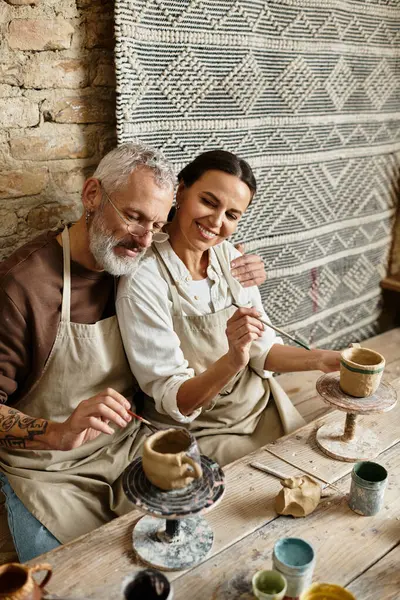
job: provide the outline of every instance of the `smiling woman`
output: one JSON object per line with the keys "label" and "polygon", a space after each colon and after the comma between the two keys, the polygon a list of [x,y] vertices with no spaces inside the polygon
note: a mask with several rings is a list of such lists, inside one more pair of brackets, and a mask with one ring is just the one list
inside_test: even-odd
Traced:
{"label": "smiling woman", "polygon": [[204,271],[208,264],[208,249],[221,243],[235,232],[240,218],[252,199],[253,192],[244,181],[240,180],[237,176],[213,168],[201,174],[198,180],[188,187],[181,176],[176,198],[177,213],[168,229],[172,246],[175,252],[187,266],[194,280],[204,278]]}
{"label": "smiling woman", "polygon": [[194,433],[203,452],[223,465],[246,454],[283,434],[279,401],[271,399],[269,381],[273,370],[330,369],[328,357],[334,371],[339,363],[336,353],[298,349],[285,347],[272,329],[264,327],[259,317],[267,319],[258,289],[254,287],[243,288],[230,272],[230,264],[239,254],[227,240],[235,231],[239,221],[255,194],[256,184],[250,165],[232,153],[219,150],[202,154],[180,172],[176,201],[176,213],[166,230],[170,236],[168,241],[155,243],[142,262],[135,276],[123,278],[118,289],[117,312],[126,353],[133,372],[146,396],[144,412],[149,421],[162,425],[183,425]]}
{"label": "smiling woman", "polygon": [[[256,191],[256,181],[248,163],[234,154],[219,149],[201,154],[178,174],[179,185],[176,197],[176,209],[181,211],[176,214],[169,228],[172,248],[188,267],[194,280],[203,279],[208,263],[207,247],[215,246],[231,236],[235,232],[240,218],[250,203]],[[197,265],[196,256],[201,260]]]}

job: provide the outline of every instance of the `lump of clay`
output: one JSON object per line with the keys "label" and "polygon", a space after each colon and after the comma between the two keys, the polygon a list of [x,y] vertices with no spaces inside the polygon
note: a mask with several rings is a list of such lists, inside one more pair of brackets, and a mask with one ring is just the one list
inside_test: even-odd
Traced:
{"label": "lump of clay", "polygon": [[290,477],[280,481],[283,487],[275,499],[275,508],[278,514],[285,515],[291,515],[295,517],[304,517],[314,511],[320,501],[321,495],[321,489],[320,485],[307,475],[296,477]]}

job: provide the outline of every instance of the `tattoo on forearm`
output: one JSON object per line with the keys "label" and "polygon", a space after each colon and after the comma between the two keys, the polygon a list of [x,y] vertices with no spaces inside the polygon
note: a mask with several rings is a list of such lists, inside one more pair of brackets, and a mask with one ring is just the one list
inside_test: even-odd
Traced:
{"label": "tattoo on forearm", "polygon": [[0,439],[0,447],[3,447],[11,449],[25,449],[26,447],[26,441],[28,440],[21,438],[17,438],[13,436],[6,436],[6,438]]}
{"label": "tattoo on forearm", "polygon": [[[42,435],[46,432],[48,421],[43,419],[26,416],[19,412],[10,408],[6,414],[0,412],[0,446],[9,448],[20,449],[26,448],[26,443],[34,440],[35,436]],[[11,429],[13,433],[7,434]],[[2,437],[1,434],[6,434]]]}

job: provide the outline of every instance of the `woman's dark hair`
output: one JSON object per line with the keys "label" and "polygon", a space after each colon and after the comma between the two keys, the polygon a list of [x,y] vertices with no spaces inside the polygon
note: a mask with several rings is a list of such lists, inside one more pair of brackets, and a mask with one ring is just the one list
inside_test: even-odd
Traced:
{"label": "woman's dark hair", "polygon": [[250,166],[245,160],[240,158],[234,154],[224,150],[213,150],[202,153],[191,162],[182,169],[178,175],[178,182],[182,181],[187,188],[193,184],[206,172],[210,170],[219,170],[233,175],[237,177],[247,185],[252,193],[252,198],[256,191],[256,181],[252,170]]}

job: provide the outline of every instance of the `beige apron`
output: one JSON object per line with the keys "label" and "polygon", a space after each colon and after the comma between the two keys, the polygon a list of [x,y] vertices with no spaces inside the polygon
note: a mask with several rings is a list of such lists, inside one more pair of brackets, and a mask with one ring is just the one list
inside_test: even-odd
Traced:
{"label": "beige apron", "polygon": [[[118,477],[135,456],[138,451],[143,434],[136,421],[131,421],[125,429],[116,427],[113,435],[100,434],[96,439],[70,451],[0,449],[0,468],[5,472],[14,491],[27,508],[60,542],[65,543],[104,524],[120,513],[119,507],[126,503]],[[95,395],[108,387],[113,388],[126,397],[132,397],[133,377],[124,352],[116,315],[93,324],[70,323],[70,302],[71,288],[69,234],[66,227],[62,233],[64,264],[61,319],[54,344],[41,376],[29,393],[16,404],[15,408],[28,415],[60,422],[65,421],[82,400]]]}
{"label": "beige apron", "polygon": [[[279,399],[269,401],[270,395],[269,380],[261,378],[248,364],[244,369],[237,374],[195,420],[184,426],[191,430],[198,440],[202,453],[214,458],[221,466],[237,459],[286,433],[282,424],[278,408],[286,410],[287,406],[278,406]],[[231,306],[215,313],[198,316],[184,316],[177,287],[171,273],[159,252],[153,246],[165,278],[169,285],[173,306],[173,328],[179,339],[183,354],[196,375],[200,374],[226,353],[229,348],[225,331],[227,321],[235,311],[235,307]],[[178,425],[170,416],[158,413],[151,398],[146,398],[143,412],[149,420],[162,424]],[[240,303],[234,292],[229,266],[219,248],[215,247],[217,257],[235,302]],[[289,400],[289,409],[298,414]]]}

